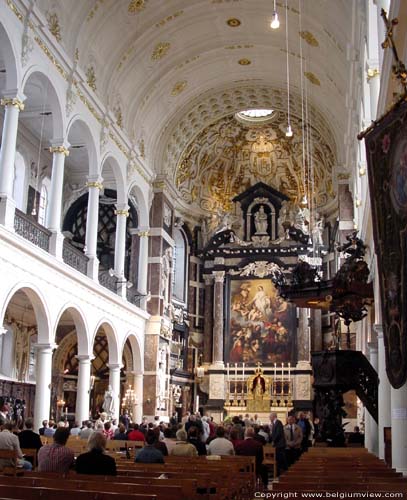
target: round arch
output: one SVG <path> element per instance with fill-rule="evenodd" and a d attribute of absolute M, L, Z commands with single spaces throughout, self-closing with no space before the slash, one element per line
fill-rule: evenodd
<path fill-rule="evenodd" d="M 101 162 L 101 174 L 104 180 L 104 184 L 108 187 L 112 189 L 115 187 L 117 192 L 117 204 L 127 204 L 126 187 L 126 182 L 125 169 L 121 168 L 119 162 L 111 152 L 108 152 L 103 158 Z M 115 186 L 112 186 L 114 182 Z M 112 172 L 113 178 L 111 175 Z"/>
<path fill-rule="evenodd" d="M 124 347 L 127 341 L 129 341 L 131 347 L 133 359 L 133 371 L 140 373 L 140 374 L 144 372 L 144 362 L 143 357 L 141 354 L 140 344 L 136 334 L 132 331 L 128 332 L 123 341 L 121 348 L 121 353 L 123 353 Z"/>
<path fill-rule="evenodd" d="M 65 114 L 63 110 L 64 95 L 60 92 L 58 83 L 54 80 L 53 72 L 51 72 L 45 67 L 37 65 L 32 65 L 26 72 L 23 77 L 22 84 L 23 91 L 27 98 L 26 102 L 26 107 L 30 108 L 30 93 L 35 101 L 35 105 L 38 105 L 38 88 L 43 85 L 44 94 L 39 96 L 43 97 L 45 104 L 45 112 L 51 112 L 52 122 L 52 135 L 50 139 L 59 139 L 64 137 L 65 125 Z M 30 84 L 32 87 L 30 90 Z"/>
<path fill-rule="evenodd" d="M 68 303 L 63 306 L 60 310 L 57 316 L 55 323 L 55 327 L 53 332 L 53 336 L 54 342 L 56 337 L 56 330 L 58 326 L 59 322 L 61 318 L 64 313 L 69 312 L 73 320 L 75 326 L 77 338 L 78 348 L 78 355 L 91 355 L 89 343 L 88 328 L 85 316 L 79 307 L 75 305 Z"/>
<path fill-rule="evenodd" d="M 0 317 L 3 325 L 5 315 L 8 307 L 15 294 L 18 292 L 23 292 L 31 303 L 33 308 L 38 328 L 38 344 L 51 344 L 53 340 L 51 336 L 51 326 L 49 312 L 44 298 L 39 289 L 33 284 L 23 282 L 25 283 L 18 283 L 11 288 L 6 295 L 5 300 L 2 301 L 3 305 Z"/>
<path fill-rule="evenodd" d="M 88 169 L 87 175 L 94 177 L 100 176 L 98 146 L 99 141 L 96 135 L 89 126 L 81 115 L 77 114 L 72 117 L 72 118 L 68 124 L 66 134 L 67 139 L 72 147 L 70 150 L 70 161 L 74 161 L 75 151 L 75 146 L 85 146 L 87 151 L 89 168 Z"/>
<path fill-rule="evenodd" d="M 135 180 L 130 186 L 128 192 L 129 196 L 134 193 L 137 203 L 137 207 L 139 219 L 138 223 L 140 228 L 149 228 L 149 212 L 148 203 L 146 199 L 146 192 L 145 194 Z"/>
<path fill-rule="evenodd" d="M 117 333 L 110 321 L 103 317 L 99 322 L 94 331 L 92 338 L 91 346 L 93 347 L 97 333 L 102 327 L 106 336 L 108 341 L 109 353 L 109 364 L 121 364 L 121 356 L 122 350 L 119 351 L 119 345 Z"/>
<path fill-rule="evenodd" d="M 4 24 L 0 21 L 0 53 L 2 58 L 4 62 L 6 73 L 6 89 L 15 89 L 19 88 L 20 76 L 20 69 L 17 64 L 17 60 L 18 60 L 16 56 L 17 52 L 14 48 L 11 37 L 8 33 L 7 29 Z"/>

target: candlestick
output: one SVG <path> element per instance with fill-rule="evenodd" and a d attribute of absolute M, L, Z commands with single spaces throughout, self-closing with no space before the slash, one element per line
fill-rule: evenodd
<path fill-rule="evenodd" d="M 284 393 L 284 363 L 282 363 L 281 368 L 281 395 L 285 394 Z"/>

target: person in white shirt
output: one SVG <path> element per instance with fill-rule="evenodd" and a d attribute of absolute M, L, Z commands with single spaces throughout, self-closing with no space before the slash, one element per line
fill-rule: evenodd
<path fill-rule="evenodd" d="M 225 429 L 219 425 L 216 430 L 216 435 L 217 437 L 210 442 L 208 448 L 208 455 L 235 455 L 233 444 L 229 440 L 225 438 Z"/>
<path fill-rule="evenodd" d="M 208 417 L 204 416 L 203 416 L 201 420 L 202 421 L 203 431 L 201 437 L 202 442 L 205 443 L 206 443 L 210 433 L 210 429 L 209 425 L 207 421 Z"/>
<path fill-rule="evenodd" d="M 29 462 L 23 459 L 23 455 L 20 446 L 18 437 L 12 433 L 13 426 L 10 422 L 6 422 L 1 425 L 0 440 L 0 450 L 16 450 L 18 459 L 17 465 L 22 468 L 26 470 L 31 470 L 33 465 Z M 5 467 L 13 465 L 12 459 L 0 459 L 0 471 Z"/>

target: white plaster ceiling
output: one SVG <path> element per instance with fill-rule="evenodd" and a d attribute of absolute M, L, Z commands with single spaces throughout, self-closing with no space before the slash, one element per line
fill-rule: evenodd
<path fill-rule="evenodd" d="M 281 23 L 279 30 L 269 29 L 273 6 L 271 0 L 38 0 L 36 5 L 45 15 L 56 12 L 59 20 L 62 45 L 71 56 L 79 49 L 79 66 L 85 71 L 91 64 L 95 69 L 97 94 L 111 109 L 120 105 L 123 116 L 123 127 L 136 144 L 144 140 L 146 160 L 158 173 L 174 169 L 184 147 L 177 151 L 178 158 L 169 159 L 168 152 L 172 155 L 174 138 L 182 128 L 189 130 L 188 143 L 207 125 L 206 117 L 199 123 L 192 123 L 188 116 L 195 118 L 201 104 L 205 105 L 211 95 L 216 96 L 218 106 L 209 111 L 213 122 L 226 115 L 250 106 L 254 99 L 260 108 L 270 99 L 264 95 L 264 89 L 286 92 L 286 72 L 285 1 L 278 0 L 277 7 Z M 299 5 L 301 5 L 301 29 L 313 35 L 302 40 L 303 65 L 302 73 L 308 72 L 314 75 L 313 83 L 304 77 L 303 89 L 307 86 L 309 102 L 327 125 L 327 141 L 334 137 L 337 164 L 345 158 L 344 145 L 355 78 L 349 59 L 356 59 L 363 20 L 361 1 L 353 0 L 288 0 L 289 61 L 292 96 L 299 110 L 301 89 Z M 243 97 L 227 103 L 227 93 L 244 88 Z M 230 27 L 226 21 L 236 18 L 241 22 L 238 27 Z M 160 46 L 164 53 L 159 57 L 153 56 Z M 249 59 L 251 64 L 239 65 L 240 59 Z M 280 109 L 286 105 L 282 100 Z"/>

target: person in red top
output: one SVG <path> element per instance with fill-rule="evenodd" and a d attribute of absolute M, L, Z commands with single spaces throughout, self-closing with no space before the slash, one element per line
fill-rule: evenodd
<path fill-rule="evenodd" d="M 129 424 L 132 426 L 132 430 L 129 432 L 127 438 L 131 441 L 145 441 L 145 437 L 143 433 L 139 430 L 139 425 L 137 424 Z"/>
<path fill-rule="evenodd" d="M 266 467 L 262 465 L 263 459 L 263 445 L 258 441 L 254 439 L 255 435 L 255 431 L 252 427 L 248 427 L 245 431 L 245 439 L 235 446 L 235 451 L 236 455 L 254 456 L 256 461 L 256 474 L 261 477 L 264 485 L 267 489 L 268 483 L 268 472 Z"/>
<path fill-rule="evenodd" d="M 67 473 L 74 462 L 74 451 L 65 446 L 70 434 L 69 428 L 59 428 L 55 431 L 55 433 L 53 437 L 54 443 L 50 445 L 46 445 L 41 448 L 38 453 L 38 472 L 50 472 Z"/>
<path fill-rule="evenodd" d="M 114 432 L 112 428 L 111 427 L 111 421 L 110 423 L 109 421 L 104 423 L 104 428 L 102 432 L 106 439 L 110 439 L 109 440 L 114 438 Z"/>

